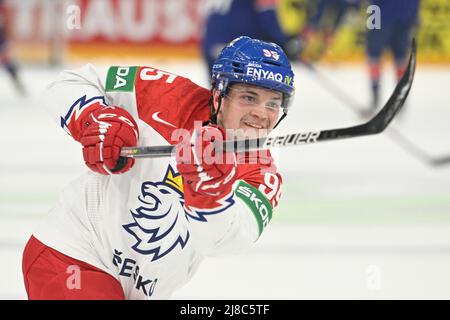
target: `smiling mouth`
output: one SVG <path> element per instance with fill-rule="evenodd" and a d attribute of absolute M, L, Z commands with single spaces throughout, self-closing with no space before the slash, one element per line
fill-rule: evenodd
<path fill-rule="evenodd" d="M 249 127 L 257 129 L 263 129 L 266 128 L 262 125 L 251 121 L 243 121 L 243 124 Z"/>

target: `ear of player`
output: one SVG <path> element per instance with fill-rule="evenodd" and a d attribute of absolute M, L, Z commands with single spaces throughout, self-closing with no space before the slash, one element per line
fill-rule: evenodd
<path fill-rule="evenodd" d="M 120 151 L 122 147 L 132 147 L 137 145 L 138 138 L 139 134 L 137 125 L 132 116 L 124 109 L 117 107 L 101 107 L 86 115 L 81 122 L 81 134 L 80 141 L 83 146 L 83 155 L 86 165 L 95 172 L 107 175 L 112 174 L 119 174 L 127 171 L 134 165 L 135 159 L 120 157 Z"/>
<path fill-rule="evenodd" d="M 236 155 L 232 152 L 216 152 L 215 143 L 225 141 L 225 131 L 220 127 L 210 125 L 200 128 L 192 133 L 190 141 L 183 141 L 177 145 L 176 150 L 177 168 L 183 177 L 184 190 L 186 203 L 189 204 L 198 202 L 192 198 L 206 196 L 210 200 L 222 199 L 225 195 L 231 192 L 232 186 L 237 177 L 237 166 Z"/>

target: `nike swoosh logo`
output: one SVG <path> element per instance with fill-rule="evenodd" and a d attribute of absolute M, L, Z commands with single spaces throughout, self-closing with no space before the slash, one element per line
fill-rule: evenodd
<path fill-rule="evenodd" d="M 156 121 L 172 127 L 175 128 L 177 128 L 174 125 L 160 118 L 159 118 L 158 114 L 161 112 L 155 112 L 154 114 L 153 112 L 152 119 Z"/>

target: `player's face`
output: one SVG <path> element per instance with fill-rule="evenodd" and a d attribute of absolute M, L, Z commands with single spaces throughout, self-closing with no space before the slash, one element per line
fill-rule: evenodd
<path fill-rule="evenodd" d="M 217 119 L 217 124 L 226 129 L 240 129 L 244 131 L 246 135 L 250 136 L 259 135 L 270 132 L 276 124 L 282 111 L 282 93 L 277 91 L 251 85 L 243 84 L 234 84 L 229 88 L 229 92 L 222 100 L 222 104 Z M 217 111 L 219 92 L 214 91 L 214 106 Z"/>

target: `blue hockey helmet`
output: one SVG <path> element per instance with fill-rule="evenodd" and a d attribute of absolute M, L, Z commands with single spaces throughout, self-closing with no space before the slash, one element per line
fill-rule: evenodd
<path fill-rule="evenodd" d="M 290 103 L 294 94 L 294 74 L 288 59 L 281 47 L 276 44 L 262 41 L 245 36 L 242 36 L 235 39 L 222 49 L 212 68 L 212 86 L 224 96 L 229 85 L 233 83 L 244 83 L 278 91 L 283 93 L 283 117 L 287 114 Z"/>

